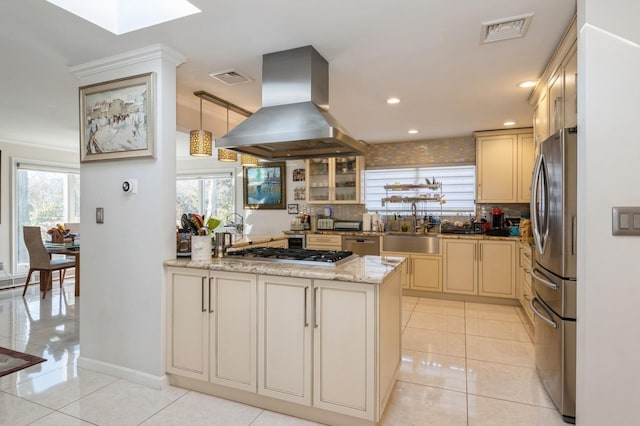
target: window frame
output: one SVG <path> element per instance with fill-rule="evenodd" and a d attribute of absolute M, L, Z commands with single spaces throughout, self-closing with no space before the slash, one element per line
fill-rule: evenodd
<path fill-rule="evenodd" d="M 59 162 L 55 162 L 13 157 L 11 161 L 11 181 L 10 185 L 11 191 L 11 226 L 10 234 L 11 238 L 10 249 L 10 258 L 13 276 L 25 275 L 28 271 L 28 267 L 24 270 L 19 270 L 18 265 L 18 247 L 19 243 L 18 239 L 20 234 L 18 227 L 18 172 L 21 170 L 26 170 L 72 174 L 78 174 L 78 184 L 79 186 L 80 168 L 79 164 L 74 164 Z M 64 222 L 73 222 L 69 218 L 68 214 L 70 209 L 71 199 L 71 192 L 68 187 L 64 189 L 67 203 L 65 206 L 67 219 Z M 81 203 L 80 198 L 77 202 Z"/>
<path fill-rule="evenodd" d="M 423 178 L 435 176 L 436 180 L 443 183 L 442 193 L 446 202 L 442 206 L 442 216 L 470 215 L 476 213 L 476 178 L 477 166 L 472 163 L 451 164 L 401 167 L 383 167 L 369 168 L 364 171 L 363 190 L 365 197 L 365 210 L 369 212 L 390 213 L 411 213 L 411 203 L 395 203 L 383 205 L 379 200 L 387 195 L 401 195 L 388 193 L 383 189 L 383 185 L 390 185 L 398 182 L 404 184 L 415 184 L 426 183 Z M 443 181 L 450 170 L 456 168 L 466 168 L 470 169 L 461 173 L 459 177 L 467 182 L 463 185 L 469 189 L 461 192 L 457 192 L 447 188 L 447 185 L 452 185 L 456 183 Z M 468 194 L 470 198 L 465 198 L 461 200 L 469 203 L 468 208 L 455 208 L 447 207 L 447 192 L 453 205 L 452 194 L 457 193 Z M 441 205 L 434 202 L 428 202 L 424 209 L 431 215 L 441 216 Z M 388 173 L 389 179 L 384 181 L 380 178 L 372 179 L 366 175 L 370 173 Z M 413 177 L 398 178 L 392 176 L 413 173 Z M 374 199 L 370 190 L 373 186 L 376 190 Z M 379 185 L 370 185 L 373 180 Z"/>
<path fill-rule="evenodd" d="M 236 211 L 237 202 L 236 185 L 236 172 L 232 169 L 216 169 L 215 171 L 207 170 L 189 170 L 181 171 L 176 173 L 176 185 L 179 180 L 189 180 L 200 179 L 200 180 L 216 178 L 227 178 L 231 179 L 232 206 L 231 208 L 232 212 Z M 204 191 L 202 183 L 200 181 L 200 199 L 201 207 L 204 202 L 203 191 Z M 226 219 L 227 218 L 219 218 L 223 224 Z M 177 202 L 177 192 L 176 194 L 176 204 Z"/>

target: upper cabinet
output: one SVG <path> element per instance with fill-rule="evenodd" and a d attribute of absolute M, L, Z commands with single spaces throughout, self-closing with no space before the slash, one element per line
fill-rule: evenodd
<path fill-rule="evenodd" d="M 529 128 L 498 131 L 474 132 L 476 140 L 476 161 L 477 203 L 528 203 L 530 197 L 531 175 L 534 161 L 533 140 L 533 131 Z"/>
<path fill-rule="evenodd" d="M 577 60 L 576 23 L 574 19 L 554 53 L 536 87 L 530 97 L 529 102 L 534 108 L 534 116 L 533 120 L 534 128 L 535 154 L 539 151 L 539 144 L 552 134 L 562 128 L 573 127 L 577 126 L 577 93 L 576 89 L 577 73 Z"/>
<path fill-rule="evenodd" d="M 363 167 L 363 158 L 358 156 L 326 158 L 306 160 L 306 191 L 308 204 L 323 204 L 327 203 L 336 204 L 359 204 L 361 201 L 361 175 Z"/>

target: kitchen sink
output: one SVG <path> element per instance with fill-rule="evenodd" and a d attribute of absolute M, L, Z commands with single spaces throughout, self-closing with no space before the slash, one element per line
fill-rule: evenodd
<path fill-rule="evenodd" d="M 382 250 L 385 251 L 424 254 L 439 254 L 439 239 L 436 234 L 434 235 L 427 235 L 420 233 L 405 233 L 388 232 L 383 237 L 383 245 Z"/>

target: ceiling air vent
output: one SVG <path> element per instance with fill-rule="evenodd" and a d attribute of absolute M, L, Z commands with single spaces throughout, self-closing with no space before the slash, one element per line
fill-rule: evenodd
<path fill-rule="evenodd" d="M 533 13 L 529 14 L 496 20 L 482 23 L 481 43 L 487 43 L 516 38 L 524 37 L 530 24 Z"/>
<path fill-rule="evenodd" d="M 225 70 L 214 72 L 209 73 L 209 76 L 222 82 L 227 85 L 232 86 L 240 84 L 249 83 L 253 81 L 253 79 L 241 73 L 234 69 Z"/>

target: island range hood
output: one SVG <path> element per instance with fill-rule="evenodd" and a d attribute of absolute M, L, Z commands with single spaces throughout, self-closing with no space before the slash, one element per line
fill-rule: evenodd
<path fill-rule="evenodd" d="M 360 155 L 366 154 L 366 144 L 349 136 L 328 112 L 328 63 L 311 45 L 299 48 L 263 55 L 262 108 L 242 122 L 223 137 L 215 139 L 215 147 L 228 149 L 270 160 L 281 160 Z"/>

